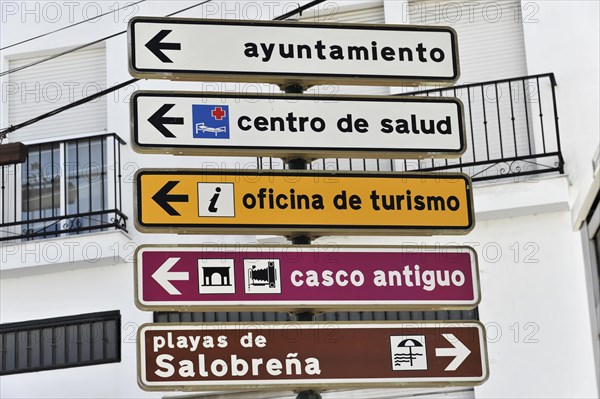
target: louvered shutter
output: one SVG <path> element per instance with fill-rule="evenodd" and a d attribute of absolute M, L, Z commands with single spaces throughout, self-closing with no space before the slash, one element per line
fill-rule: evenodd
<path fill-rule="evenodd" d="M 77 51 L 22 70 L 9 75 L 9 81 L 6 91 L 8 99 L 8 116 L 9 124 L 14 125 L 30 119 L 106 89 L 106 64 L 105 47 Z M 106 131 L 107 123 L 107 100 L 105 96 L 19 130 L 15 137 L 22 141 L 35 141 L 80 134 Z M 9 60 L 9 69 L 21 67 L 47 57 L 45 56 L 27 57 Z"/>
<path fill-rule="evenodd" d="M 523 26 L 520 17 L 520 1 L 502 1 L 486 2 L 472 1 L 462 2 L 438 0 L 434 2 L 425 0 L 409 0 L 408 15 L 411 24 L 424 25 L 450 26 L 456 30 L 458 35 L 461 76 L 457 84 L 472 83 L 522 76 L 527 75 L 523 30 Z"/>
<path fill-rule="evenodd" d="M 471 2 L 410 0 L 407 8 L 410 24 L 424 25 L 450 26 L 457 30 L 461 76 L 456 85 L 475 83 L 526 76 L 527 72 L 522 21 L 520 12 L 521 2 L 512 0 L 502 1 Z M 514 82 L 510 84 L 488 85 L 483 88 L 461 89 L 456 92 L 456 96 L 460 98 L 465 106 L 465 119 L 469 126 L 473 125 L 473 134 L 476 138 L 474 147 L 469 138 L 467 151 L 462 158 L 463 163 L 484 160 L 501 160 L 505 158 L 529 153 L 534 145 L 533 138 L 528 136 L 527 117 L 531 126 L 532 112 L 529 101 L 522 101 L 532 93 L 519 82 Z M 485 166 L 473 168 L 471 174 L 484 173 Z M 452 96 L 452 90 L 445 93 Z M 451 161 L 454 165 L 458 161 Z"/>
<path fill-rule="evenodd" d="M 308 11 L 301 16 L 300 20 L 307 22 L 342 23 L 361 23 L 384 24 L 385 20 L 383 2 L 370 3 L 347 6 L 340 6 L 333 2 L 327 3 L 321 8 L 316 8 Z M 326 159 L 313 162 L 313 168 L 319 169 L 340 170 L 391 170 L 392 164 L 389 160 L 355 159 L 351 161 L 350 159 Z M 309 90 L 309 93 L 326 95 L 335 94 L 380 95 L 389 95 L 390 92 L 389 87 L 377 86 L 318 86 Z"/>
<path fill-rule="evenodd" d="M 334 3 L 328 3 L 323 8 L 319 8 L 317 12 L 306 12 L 300 19 L 301 21 L 310 22 L 343 23 L 361 23 L 384 24 L 385 22 L 383 3 L 376 3 L 348 6 L 340 6 Z M 323 87 L 320 94 L 365 94 L 388 95 L 390 92 L 388 87 L 350 86 L 337 86 L 334 88 Z"/>

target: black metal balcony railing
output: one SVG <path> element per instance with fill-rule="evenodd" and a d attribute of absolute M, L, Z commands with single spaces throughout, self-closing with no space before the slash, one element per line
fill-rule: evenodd
<path fill-rule="evenodd" d="M 63 141 L 57 141 L 28 146 L 28 157 L 24 164 L 1 166 L 0 205 L 0 241 L 58 237 L 79 234 L 92 231 L 105 231 L 109 229 L 118 229 L 126 231 L 126 216 L 122 213 L 121 190 L 121 145 L 125 144 L 115 133 Z"/>
<path fill-rule="evenodd" d="M 467 150 L 459 160 L 432 160 L 420 161 L 418 170 L 423 171 L 437 171 L 446 170 L 466 172 L 474 181 L 493 180 L 509 177 L 517 179 L 522 176 L 554 172 L 564 173 L 564 163 L 561 152 L 557 108 L 555 92 L 556 81 L 553 73 L 456 86 L 447 88 L 418 91 L 408 94 L 422 96 L 457 97 L 464 103 L 467 131 Z"/>
<path fill-rule="evenodd" d="M 509 178 L 521 179 L 527 176 L 554 172 L 562 174 L 564 164 L 561 151 L 555 90 L 556 83 L 553 73 L 411 92 L 402 95 L 453 97 L 461 99 L 464 105 L 467 143 L 467 151 L 458 159 L 394 160 L 366 159 L 325 159 L 312 162 L 309 167 L 313 169 L 399 171 L 460 171 L 468 174 L 474 181 L 493 180 Z M 29 155 L 25 164 L 1 167 L 0 205 L 0 241 L 56 237 L 112 229 L 126 230 L 126 217 L 121 210 L 121 145 L 125 144 L 117 135 L 109 134 L 64 141 L 58 141 L 29 146 Z M 280 159 L 261 157 L 256 160 L 259 168 L 276 169 L 286 167 Z"/>
<path fill-rule="evenodd" d="M 522 179 L 526 176 L 555 172 L 562 174 L 564 164 L 561 151 L 555 90 L 556 82 L 553 73 L 478 83 L 402 93 L 402 95 L 441 97 L 457 97 L 464 103 L 467 146 L 465 154 L 457 159 L 393 160 L 358 159 L 328 159 L 316 161 L 309 166 L 313 169 L 346 170 L 407 171 L 459 171 L 468 174 L 473 181 L 494 180 L 509 178 Z M 259 158 L 257 162 L 259 167 L 268 168 L 284 167 L 277 159 L 267 158 Z"/>

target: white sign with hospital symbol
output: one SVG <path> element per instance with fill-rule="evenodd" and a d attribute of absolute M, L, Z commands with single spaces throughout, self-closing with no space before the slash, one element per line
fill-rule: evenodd
<path fill-rule="evenodd" d="M 134 150 L 143 153 L 169 153 L 179 155 L 231 156 L 235 155 L 254 156 L 326 158 L 330 157 L 387 158 L 403 158 L 457 157 L 464 153 L 466 146 L 463 104 L 456 98 L 401 97 L 397 96 L 318 96 L 303 94 L 235 94 L 225 93 L 137 91 L 132 97 L 132 145 Z"/>

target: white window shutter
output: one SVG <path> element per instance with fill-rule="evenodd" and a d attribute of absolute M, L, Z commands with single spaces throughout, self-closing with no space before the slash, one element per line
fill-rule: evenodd
<path fill-rule="evenodd" d="M 376 2 L 347 6 L 340 6 L 334 3 L 326 3 L 323 8 L 319 8 L 317 12 L 309 10 L 299 19 L 304 22 L 346 23 L 360 23 L 385 24 L 385 19 L 383 2 Z M 386 95 L 390 93 L 389 87 L 359 86 L 337 86 L 333 87 L 323 87 L 316 92 L 319 94 L 354 94 L 361 95 L 365 94 Z"/>
<path fill-rule="evenodd" d="M 10 125 L 15 125 L 78 100 L 106 89 L 106 57 L 105 47 L 77 51 L 10 74 L 6 92 L 8 99 L 8 119 Z M 19 130 L 13 137 L 22 141 L 39 140 L 49 141 L 54 138 L 80 134 L 106 131 L 107 123 L 107 100 L 105 96 L 88 103 L 74 108 Z M 25 57 L 9 60 L 9 69 L 17 68 L 38 61 L 48 56 Z"/>
<path fill-rule="evenodd" d="M 439 0 L 434 2 L 426 0 L 409 0 L 408 15 L 411 24 L 424 25 L 450 26 L 458 32 L 459 56 L 461 75 L 458 85 L 493 80 L 523 76 L 527 74 L 523 29 L 523 25 L 520 16 L 520 1 L 474 2 L 462 2 Z"/>
<path fill-rule="evenodd" d="M 526 76 L 527 72 L 523 28 L 520 11 L 521 3 L 513 0 L 472 2 L 409 0 L 408 15 L 411 24 L 420 25 L 449 26 L 457 30 L 460 68 L 460 78 L 456 85 L 478 83 Z M 476 145 L 471 144 L 462 158 L 463 162 L 469 162 L 487 160 L 500 160 L 529 153 L 529 146 L 535 146 L 528 134 L 528 124 L 532 124 L 532 110 L 528 101 L 524 101 L 531 92 L 530 87 L 524 88 L 521 82 L 517 81 L 510 84 L 489 85 L 484 87 L 483 94 L 480 86 L 469 89 L 468 95 L 466 89 L 458 90 L 456 94 L 464 103 L 468 136 L 472 125 Z M 476 173 L 486 167 L 472 169 L 471 173 Z M 496 168 L 510 168 L 509 163 Z M 452 91 L 446 91 L 445 96 L 452 95 Z"/>

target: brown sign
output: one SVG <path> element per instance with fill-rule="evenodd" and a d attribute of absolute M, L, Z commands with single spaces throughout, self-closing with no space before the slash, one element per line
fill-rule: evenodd
<path fill-rule="evenodd" d="M 138 369 L 140 386 L 146 390 L 206 390 L 240 388 L 301 388 L 378 387 L 445 385 L 479 385 L 488 378 L 488 371 L 484 327 L 478 322 L 443 323 L 437 322 L 402 322 L 328 323 L 309 322 L 305 323 L 241 324 L 148 324 L 141 326 L 138 332 Z"/>

